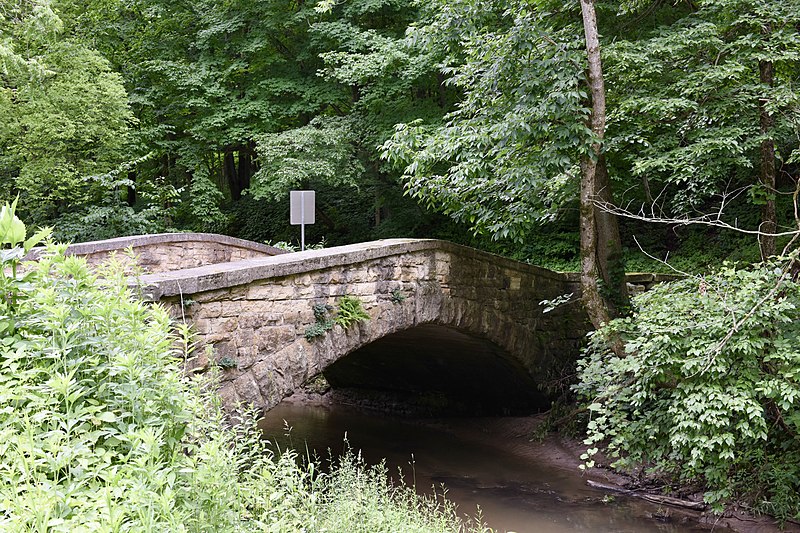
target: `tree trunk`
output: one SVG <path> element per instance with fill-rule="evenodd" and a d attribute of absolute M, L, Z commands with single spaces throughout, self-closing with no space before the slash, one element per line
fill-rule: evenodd
<path fill-rule="evenodd" d="M 597 233 L 597 261 L 600 275 L 604 285 L 608 288 L 605 303 L 611 316 L 619 316 L 625 308 L 629 306 L 629 298 L 623 258 L 618 219 L 616 215 L 600 209 L 595 208 L 595 221 Z M 595 176 L 595 197 L 604 205 L 614 205 L 610 181 L 604 156 L 601 152 L 598 159 Z"/>
<path fill-rule="evenodd" d="M 580 278 L 583 302 L 591 322 L 595 328 L 600 328 L 610 320 L 610 315 L 599 290 L 598 281 L 600 277 L 600 270 L 597 264 L 597 231 L 595 222 L 593 201 L 596 165 L 589 156 L 583 156 L 581 162 L 581 171 L 582 175 L 580 193 L 580 239 L 581 261 L 581 274 Z"/>
<path fill-rule="evenodd" d="M 444 75 L 441 72 L 437 71 L 437 76 L 436 80 L 437 86 L 438 104 L 441 109 L 445 109 L 447 106 L 447 97 L 445 79 Z"/>
<path fill-rule="evenodd" d="M 128 185 L 126 191 L 126 202 L 128 206 L 132 207 L 136 204 L 137 198 L 137 194 L 135 186 L 136 178 L 136 171 L 128 171 L 128 179 L 131 183 L 131 185 Z"/>
<path fill-rule="evenodd" d="M 777 228 L 777 221 L 775 201 L 775 188 L 776 176 L 774 140 L 770 137 L 774 126 L 774 118 L 766 108 L 767 98 L 761 98 L 759 102 L 760 120 L 760 133 L 765 137 L 761 143 L 761 150 L 760 183 L 766 194 L 766 202 L 762 209 L 760 231 L 768 235 L 759 235 L 759 243 L 762 260 L 774 255 L 776 251 L 776 244 L 774 234 Z M 774 76 L 774 66 L 771 61 L 761 60 L 759 64 L 760 81 L 763 87 L 772 87 Z"/>
<path fill-rule="evenodd" d="M 580 216 L 581 275 L 582 298 L 590 320 L 595 328 L 600 328 L 614 316 L 617 307 L 610 298 L 601 292 L 599 281 L 602 280 L 607 295 L 619 287 L 612 280 L 613 270 L 609 262 L 610 255 L 619 257 L 620 243 L 618 225 L 614 216 L 609 213 L 600 213 L 595 204 L 596 196 L 611 200 L 611 192 L 602 149 L 606 118 L 606 102 L 595 7 L 593 0 L 581 0 L 581 6 L 586 43 L 591 101 L 590 127 L 594 137 L 590 152 L 581 157 Z M 625 302 L 626 291 L 619 295 L 620 302 Z M 615 351 L 621 350 L 620 342 L 614 341 Z"/>
<path fill-rule="evenodd" d="M 228 185 L 232 200 L 236 201 L 240 200 L 242 190 L 240 186 L 233 151 L 226 151 L 224 155 L 223 164 L 223 175 Z"/>
<path fill-rule="evenodd" d="M 249 188 L 251 180 L 253 174 L 252 153 L 249 147 L 244 147 L 239 150 L 238 175 L 239 188 L 240 193 Z"/>

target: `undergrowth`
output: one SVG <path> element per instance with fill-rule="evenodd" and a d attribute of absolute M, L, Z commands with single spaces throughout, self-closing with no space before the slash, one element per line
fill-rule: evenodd
<path fill-rule="evenodd" d="M 299 464 L 292 452 L 274 454 L 260 435 L 253 416 L 243 416 L 234 427 L 225 417 L 209 376 L 183 374 L 181 363 L 192 346 L 185 327 L 174 329 L 164 308 L 134 300 L 120 266 L 112 263 L 93 272 L 81 258 L 64 256 L 64 248 L 50 245 L 37 263 L 21 264 L 22 255 L 44 234 L 25 242 L 25 226 L 13 215 L 13 206 L 6 206 L 0 216 L 0 410 L 0 530 L 7 532 L 318 532 L 485 531 L 461 521 L 450 503 L 418 498 L 411 488 L 391 486 L 382 470 L 367 467 L 356 457 L 348 456 L 330 473 L 319 473 L 314 463 Z"/>
<path fill-rule="evenodd" d="M 594 334 L 579 368 L 580 383 L 575 387 L 589 411 L 586 466 L 593 466 L 593 455 L 604 447 L 618 467 L 628 469 L 648 467 L 679 485 L 704 485 L 705 499 L 718 513 L 731 503 L 743 503 L 784 520 L 800 518 L 800 358 L 797 353 L 800 336 L 800 286 L 796 280 L 797 255 L 746 268 L 726 264 L 712 275 L 694 277 L 659 285 L 634 299 L 634 315 L 613 321 Z M 619 338 L 625 342 L 625 353 L 622 357 L 609 350 L 607 338 Z"/>

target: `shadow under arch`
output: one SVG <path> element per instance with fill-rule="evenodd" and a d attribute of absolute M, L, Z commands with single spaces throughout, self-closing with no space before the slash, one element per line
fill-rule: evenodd
<path fill-rule="evenodd" d="M 336 327 L 324 339 L 312 342 L 308 379 L 322 373 L 332 388 L 335 400 L 385 410 L 427 415 L 463 415 L 528 414 L 549 409 L 554 390 L 543 391 L 542 387 L 561 377 L 573 361 L 557 341 L 564 332 L 542 318 L 542 311 L 536 306 L 529 310 L 520 305 L 514 310 L 454 294 L 455 279 L 448 289 L 436 285 L 420 286 L 412 297 L 401 303 L 379 302 L 372 319 L 347 330 Z M 558 320 L 559 310 L 547 319 Z"/>
<path fill-rule="evenodd" d="M 324 369 L 323 374 L 333 390 L 334 401 L 360 404 L 385 410 L 435 416 L 444 414 L 457 415 L 528 414 L 549 407 L 549 398 L 540 391 L 536 379 L 514 356 L 494 342 L 449 324 L 429 322 L 390 333 L 357 348 L 333 362 Z"/>

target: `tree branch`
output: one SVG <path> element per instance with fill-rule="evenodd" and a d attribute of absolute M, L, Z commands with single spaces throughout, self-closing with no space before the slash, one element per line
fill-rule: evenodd
<path fill-rule="evenodd" d="M 696 225 L 701 225 L 729 230 L 745 234 L 757 236 L 771 235 L 776 237 L 789 236 L 796 237 L 800 232 L 800 226 L 796 229 L 789 231 L 770 233 L 766 233 L 759 230 L 750 230 L 738 227 L 721 220 L 722 209 L 724 209 L 724 202 L 718 212 L 714 215 L 705 215 L 693 218 L 687 216 L 679 218 L 673 217 L 665 217 L 645 214 L 642 210 L 638 213 L 632 212 L 624 208 L 616 206 L 608 202 L 595 198 L 593 201 L 595 206 L 601 210 L 615 215 L 620 217 L 647 222 L 668 224 L 681 226 Z"/>

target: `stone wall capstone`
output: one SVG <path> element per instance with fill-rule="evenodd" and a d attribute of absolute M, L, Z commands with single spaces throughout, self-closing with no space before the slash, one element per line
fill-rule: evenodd
<path fill-rule="evenodd" d="M 223 235 L 203 233 L 165 233 L 159 234 L 124 237 L 99 241 L 94 241 L 69 245 L 66 254 L 83 256 L 91 267 L 107 261 L 113 256 L 124 265 L 132 267 L 134 263 L 146 273 L 154 273 L 198 267 L 206 265 L 284 254 L 286 251 L 267 245 Z M 35 259 L 41 251 L 35 248 L 26 259 Z M 132 250 L 135 260 L 128 255 L 127 250 Z"/>

